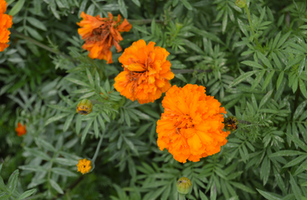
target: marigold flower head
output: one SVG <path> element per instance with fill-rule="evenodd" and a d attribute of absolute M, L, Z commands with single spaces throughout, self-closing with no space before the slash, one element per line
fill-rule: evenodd
<path fill-rule="evenodd" d="M 133 43 L 130 47 L 125 49 L 124 53 L 119 57 L 119 62 L 121 62 L 124 69 L 115 79 L 114 88 L 124 96 L 132 101 L 137 100 L 142 104 L 152 102 L 157 99 L 161 97 L 162 93 L 166 92 L 171 86 L 168 80 L 174 79 L 174 74 L 170 71 L 171 63 L 166 59 L 169 54 L 166 50 L 167 49 L 156 46 L 155 48 L 155 43 L 150 41 L 147 46 L 145 40 L 140 40 Z"/>
<path fill-rule="evenodd" d="M 0 14 L 4 14 L 5 13 L 7 8 L 7 4 L 5 0 L 0 0 Z"/>
<path fill-rule="evenodd" d="M 82 115 L 86 115 L 91 113 L 93 106 L 92 102 L 91 101 L 87 99 L 84 99 L 80 101 L 77 106 L 76 111 L 78 113 Z"/>
<path fill-rule="evenodd" d="M 19 121 L 18 124 L 16 128 L 15 127 L 15 131 L 16 131 L 18 136 L 21 137 L 21 136 L 26 134 L 27 130 L 26 132 L 26 125 L 22 125 Z"/>
<path fill-rule="evenodd" d="M 132 27 L 130 23 L 125 19 L 121 22 L 121 17 L 122 16 L 118 15 L 117 20 L 113 20 L 113 16 L 110 12 L 108 18 L 102 18 L 98 15 L 95 17 L 85 14 L 83 11 L 80 16 L 84 19 L 79 23 L 77 23 L 81 28 L 78 29 L 78 34 L 86 41 L 82 48 L 89 51 L 89 57 L 93 59 L 97 58 L 101 60 L 102 59 L 106 60 L 108 64 L 113 63 L 112 56 L 111 48 L 114 44 L 118 52 L 122 51 L 121 47 L 118 42 L 123 40 L 119 32 L 128 32 Z"/>
<path fill-rule="evenodd" d="M 10 32 L 8 29 L 9 27 L 10 29 L 13 23 L 12 20 L 13 17 L 9 15 L 5 14 L 7 8 L 7 4 L 5 0 L 0 0 L 0 52 L 2 51 L 10 45 L 6 44 L 9 42 L 9 38 Z"/>
<path fill-rule="evenodd" d="M 186 177 L 181 177 L 177 182 L 176 186 L 177 188 L 177 192 L 183 195 L 184 195 L 188 194 L 190 190 L 192 185 L 190 180 Z"/>
<path fill-rule="evenodd" d="M 189 84 L 188 84 L 182 88 L 174 86 L 168 90 L 162 102 L 162 106 L 164 107 L 164 113 L 162 113 L 161 118 L 157 123 L 157 128 L 158 138 L 157 143 L 161 151 L 165 148 L 173 155 L 174 159 L 180 162 L 185 163 L 187 159 L 196 163 L 200 158 L 215 154 L 220 151 L 220 147 L 228 142 L 226 138 L 229 135 L 230 131 L 224 132 L 223 130 L 224 126 L 223 122 L 224 120 L 222 112 L 226 114 L 224 107 L 220 107 L 221 105 L 214 97 L 205 95 L 205 87 Z"/>
<path fill-rule="evenodd" d="M 90 172 L 90 171 L 92 168 L 92 166 L 91 161 L 85 158 L 86 159 L 80 159 L 77 165 L 78 171 L 79 172 L 81 172 L 83 174 Z"/>

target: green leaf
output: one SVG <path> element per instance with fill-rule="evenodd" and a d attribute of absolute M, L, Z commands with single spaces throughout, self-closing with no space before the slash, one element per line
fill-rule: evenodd
<path fill-rule="evenodd" d="M 282 167 L 285 168 L 297 165 L 307 158 L 307 155 L 302 155 L 292 160 Z"/>
<path fill-rule="evenodd" d="M 270 155 L 269 157 L 273 157 L 286 156 L 294 156 L 304 154 L 303 152 L 291 150 L 283 150 L 276 152 Z"/>
<path fill-rule="evenodd" d="M 298 146 L 303 150 L 306 152 L 307 152 L 307 147 L 305 143 L 297 138 L 298 137 L 294 137 L 293 135 L 286 133 L 289 138 Z"/>
<path fill-rule="evenodd" d="M 119 9 L 122 14 L 124 17 L 124 18 L 128 18 L 128 14 L 124 0 L 118 0 Z"/>
<path fill-rule="evenodd" d="M 181 0 L 181 1 L 185 7 L 189 10 L 192 10 L 193 9 L 189 2 L 186 0 Z"/>
<path fill-rule="evenodd" d="M 52 168 L 51 171 L 54 173 L 64 176 L 74 177 L 78 175 L 68 170 L 63 168 L 55 167 L 56 168 Z"/>
<path fill-rule="evenodd" d="M 270 62 L 262 53 L 258 52 L 257 51 L 257 55 L 262 62 L 268 67 L 271 69 L 273 69 L 273 68 Z"/>
<path fill-rule="evenodd" d="M 256 62 L 254 61 L 242 61 L 241 63 L 246 65 L 249 66 L 256 68 L 263 69 L 264 69 L 264 67 Z"/>
<path fill-rule="evenodd" d="M 74 114 L 70 114 L 72 115 L 68 116 L 64 124 L 63 129 L 64 132 L 67 131 L 72 121 L 74 116 L 76 115 Z"/>
<path fill-rule="evenodd" d="M 140 0 L 132 0 L 139 8 L 141 5 L 139 1 Z"/>
<path fill-rule="evenodd" d="M 40 41 L 44 40 L 43 39 L 43 37 L 38 33 L 39 32 L 29 26 L 26 26 L 25 29 L 29 32 L 32 37 Z"/>
<path fill-rule="evenodd" d="M 55 152 L 56 150 L 52 144 L 46 141 L 41 138 L 35 138 L 36 141 L 39 146 L 45 148 L 47 150 Z"/>
<path fill-rule="evenodd" d="M 307 99 L 307 93 L 305 84 L 303 80 L 301 79 L 299 79 L 299 83 L 300 89 L 304 97 Z"/>
<path fill-rule="evenodd" d="M 20 169 L 29 171 L 42 172 L 46 172 L 48 169 L 45 168 L 40 166 L 32 165 L 22 165 L 24 166 L 19 166 Z"/>
<path fill-rule="evenodd" d="M 262 99 L 260 102 L 259 108 L 261 108 L 264 104 L 265 106 L 265 104 L 270 98 L 273 92 L 273 90 L 270 90 Z"/>
<path fill-rule="evenodd" d="M 303 112 L 304 110 L 305 112 L 305 108 L 307 104 L 307 100 L 306 100 L 302 102 L 296 109 L 293 115 L 293 119 L 296 120 Z"/>
<path fill-rule="evenodd" d="M 40 29 L 46 31 L 47 29 L 44 23 L 43 23 L 35 18 L 27 16 L 26 18 L 29 23 L 35 27 Z"/>
<path fill-rule="evenodd" d="M 258 71 L 249 71 L 251 72 L 247 72 L 243 74 L 242 74 L 237 78 L 235 79 L 231 85 L 232 88 L 234 86 L 245 80 L 257 72 Z"/>
<path fill-rule="evenodd" d="M 76 120 L 76 134 L 78 135 L 80 133 L 82 122 L 82 116 L 81 115 L 77 115 Z"/>
<path fill-rule="evenodd" d="M 81 139 L 81 143 L 82 145 L 85 139 L 87 134 L 88 134 L 89 129 L 90 129 L 92 124 L 94 120 L 95 119 L 93 119 L 89 122 L 88 123 L 84 130 L 83 131 Z"/>
<path fill-rule="evenodd" d="M 280 73 L 276 84 L 276 89 L 278 90 L 279 87 L 282 82 L 282 81 L 284 77 L 284 71 L 280 71 L 282 72 Z"/>
<path fill-rule="evenodd" d="M 256 189 L 262 196 L 269 200 L 282 200 L 282 199 L 279 195 L 272 193 L 266 192 L 259 189 Z"/>
<path fill-rule="evenodd" d="M 10 11 L 9 14 L 10 15 L 14 16 L 15 15 L 23 8 L 25 1 L 26 0 L 19 0 L 13 7 Z"/>
<path fill-rule="evenodd" d="M 247 186 L 246 186 L 243 184 L 235 182 L 230 182 L 232 181 L 228 182 L 235 187 L 239 189 L 252 194 L 256 194 L 256 192 L 252 189 Z"/>
<path fill-rule="evenodd" d="M 8 181 L 7 188 L 10 192 L 10 193 L 14 193 L 13 192 L 16 188 L 18 181 L 19 170 L 18 169 L 14 171 L 10 176 Z"/>
<path fill-rule="evenodd" d="M 273 76 L 275 72 L 275 70 L 272 70 L 267 76 L 263 84 L 262 90 L 266 89 L 266 88 L 272 79 Z"/>
<path fill-rule="evenodd" d="M 291 33 L 291 31 L 289 31 L 289 32 L 282 36 L 282 37 L 279 41 L 276 47 L 277 48 L 278 48 L 283 44 L 285 44 L 283 43 L 287 40 Z"/>
<path fill-rule="evenodd" d="M 71 114 L 69 113 L 63 113 L 59 114 L 55 116 L 50 118 L 45 122 L 44 126 L 46 126 L 51 123 L 59 120 Z"/>
<path fill-rule="evenodd" d="M 291 173 L 290 176 L 290 182 L 291 188 L 296 198 L 296 200 L 300 200 L 302 195 L 302 193 L 295 180 L 292 175 Z"/>
<path fill-rule="evenodd" d="M 258 73 L 257 73 L 256 77 L 253 82 L 252 85 L 251 90 L 254 90 L 259 84 L 266 71 L 267 70 L 263 70 L 261 71 Z"/>
<path fill-rule="evenodd" d="M 37 191 L 36 190 L 35 188 L 30 190 L 29 190 L 21 194 L 18 198 L 18 200 L 22 200 L 30 196 Z"/>
<path fill-rule="evenodd" d="M 51 158 L 45 153 L 41 150 L 37 149 L 30 148 L 26 147 L 24 147 L 24 149 L 33 155 L 37 157 L 41 158 L 45 160 L 51 160 Z"/>
<path fill-rule="evenodd" d="M 66 77 L 65 79 L 76 84 L 88 87 L 90 87 L 88 84 L 82 81 L 78 80 L 74 78 Z"/>
<path fill-rule="evenodd" d="M 88 77 L 90 84 L 92 87 L 95 87 L 93 77 L 88 68 L 86 68 L 87 77 Z"/>
<path fill-rule="evenodd" d="M 64 194 L 63 190 L 61 188 L 54 180 L 50 179 L 49 181 L 51 185 L 58 193 L 63 194 Z"/>

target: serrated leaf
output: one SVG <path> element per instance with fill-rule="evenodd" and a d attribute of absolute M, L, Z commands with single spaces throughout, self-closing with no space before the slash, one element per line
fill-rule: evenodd
<path fill-rule="evenodd" d="M 276 152 L 270 155 L 269 157 L 273 157 L 286 156 L 294 156 L 304 154 L 303 152 L 291 150 L 283 150 Z"/>
<path fill-rule="evenodd" d="M 35 139 L 38 144 L 39 145 L 47 150 L 55 152 L 56 150 L 51 143 L 50 143 L 46 141 L 41 138 L 35 138 Z"/>
<path fill-rule="evenodd" d="M 66 77 L 65 79 L 76 84 L 88 87 L 90 87 L 88 84 L 82 81 L 78 80 L 74 78 Z"/>
<path fill-rule="evenodd" d="M 273 90 L 270 90 L 262 99 L 260 102 L 259 107 L 260 108 L 268 101 L 271 96 L 273 92 Z"/>
<path fill-rule="evenodd" d="M 246 65 L 249 66 L 256 68 L 263 69 L 264 69 L 264 67 L 256 62 L 254 61 L 242 61 L 241 63 Z"/>
<path fill-rule="evenodd" d="M 283 44 L 285 44 L 283 43 L 287 40 L 291 33 L 291 31 L 289 31 L 289 32 L 282 36 L 282 37 L 279 41 L 276 47 L 277 48 L 278 48 Z"/>
<path fill-rule="evenodd" d="M 124 18 L 128 18 L 128 14 L 125 4 L 124 0 L 118 0 L 119 9 L 122 14 Z"/>
<path fill-rule="evenodd" d="M 306 100 L 302 102 L 296 109 L 294 113 L 293 118 L 295 120 L 302 114 L 305 109 L 305 107 L 307 104 L 307 100 Z"/>
<path fill-rule="evenodd" d="M 74 116 L 76 115 L 72 114 L 69 116 L 68 116 L 64 124 L 63 129 L 64 132 L 67 131 L 72 121 Z"/>
<path fill-rule="evenodd" d="M 279 87 L 282 82 L 282 81 L 284 77 L 284 71 L 281 71 L 281 72 L 278 77 L 276 85 L 276 86 L 277 91 Z"/>
<path fill-rule="evenodd" d="M 84 130 L 83 131 L 81 139 L 81 143 L 82 145 L 88 133 L 89 129 L 90 129 L 92 124 L 94 120 L 94 119 L 89 122 L 88 123 Z"/>
<path fill-rule="evenodd" d="M 94 87 L 95 87 L 93 77 L 88 68 L 86 68 L 87 77 L 89 81 L 91 86 Z"/>
<path fill-rule="evenodd" d="M 41 29 L 42 30 L 46 31 L 47 29 L 44 23 L 43 23 L 37 19 L 32 17 L 27 16 L 26 18 L 29 23 L 37 28 Z"/>
<path fill-rule="evenodd" d="M 307 99 L 307 93 L 305 84 L 303 80 L 301 79 L 299 79 L 299 82 L 300 90 L 305 98 Z"/>
<path fill-rule="evenodd" d="M 257 193 L 252 189 L 247 186 L 244 185 L 240 183 L 234 182 L 229 182 L 229 183 L 239 189 L 252 194 L 253 194 Z"/>

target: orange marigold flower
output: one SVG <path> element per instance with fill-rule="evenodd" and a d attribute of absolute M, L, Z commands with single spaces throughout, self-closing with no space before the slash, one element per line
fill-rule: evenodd
<path fill-rule="evenodd" d="M 171 63 L 166 59 L 169 54 L 165 49 L 157 46 L 155 47 L 155 43 L 150 41 L 147 46 L 145 40 L 140 40 L 133 43 L 130 47 L 125 49 L 124 53 L 119 57 L 119 62 L 121 62 L 124 69 L 115 79 L 114 87 L 118 91 L 124 96 L 132 101 L 137 100 L 142 104 L 152 102 L 157 99 L 161 97 L 162 93 L 166 92 L 171 86 L 168 80 L 174 79 L 174 74 L 170 71 Z"/>
<path fill-rule="evenodd" d="M 161 118 L 157 123 L 157 128 L 158 138 L 157 143 L 161 151 L 165 148 L 173 155 L 174 159 L 180 162 L 185 163 L 187 159 L 191 161 L 196 162 L 202 158 L 219 152 L 221 146 L 227 143 L 226 137 L 229 135 L 230 131 L 224 132 L 223 130 L 224 126 L 223 122 L 224 120 L 222 112 L 226 114 L 224 107 L 219 107 L 222 105 L 214 97 L 205 95 L 205 87 L 189 84 L 188 84 L 182 88 L 174 86 L 168 90 L 162 102 L 164 109 L 164 113 L 162 113 Z"/>
<path fill-rule="evenodd" d="M 7 4 L 5 0 L 0 0 L 0 14 L 4 14 L 5 13 L 7 8 Z"/>
<path fill-rule="evenodd" d="M 78 171 L 79 172 L 81 172 L 83 174 L 90 172 L 90 171 L 92 168 L 91 161 L 85 158 L 86 159 L 80 159 L 77 165 Z"/>
<path fill-rule="evenodd" d="M 16 128 L 15 127 L 15 132 L 16 130 L 17 134 L 19 137 L 26 134 L 27 130 L 26 132 L 26 125 L 23 125 L 19 122 Z"/>
<path fill-rule="evenodd" d="M 132 27 L 130 23 L 125 19 L 121 23 L 121 17 L 122 16 L 118 15 L 117 20 L 113 20 L 113 16 L 110 12 L 108 18 L 102 18 L 98 15 L 95 17 L 85 14 L 83 11 L 80 16 L 84 19 L 79 23 L 77 23 L 81 28 L 78 29 L 78 34 L 86 41 L 82 48 L 89 51 L 89 57 L 93 59 L 97 58 L 101 60 L 102 59 L 106 60 L 108 64 L 113 62 L 112 59 L 112 53 L 110 49 L 114 45 L 118 52 L 123 51 L 121 47 L 118 42 L 123 40 L 119 32 L 128 32 Z"/>
<path fill-rule="evenodd" d="M 9 40 L 10 31 L 6 29 L 11 28 L 12 24 L 13 24 L 12 19 L 13 17 L 9 15 L 5 14 L 4 14 L 6 10 L 7 6 L 7 3 L 4 1 L 6 0 L 0 0 L 0 52 L 2 51 L 10 45 L 6 44 L 10 41 Z"/>

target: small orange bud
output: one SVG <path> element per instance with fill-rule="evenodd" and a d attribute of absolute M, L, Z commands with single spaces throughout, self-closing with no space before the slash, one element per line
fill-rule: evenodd
<path fill-rule="evenodd" d="M 83 174 L 90 172 L 90 171 L 92 168 L 91 160 L 89 160 L 85 158 L 86 159 L 80 159 L 78 165 L 77 163 L 78 172 L 81 172 Z"/>
<path fill-rule="evenodd" d="M 22 125 L 19 121 L 18 124 L 16 128 L 15 127 L 15 131 L 16 131 L 18 136 L 21 137 L 21 136 L 26 134 L 27 130 L 26 132 L 26 125 Z"/>

